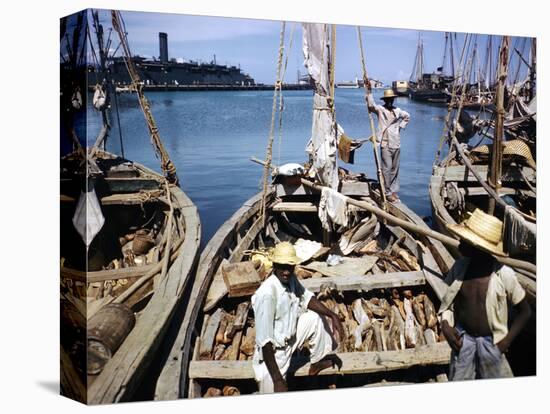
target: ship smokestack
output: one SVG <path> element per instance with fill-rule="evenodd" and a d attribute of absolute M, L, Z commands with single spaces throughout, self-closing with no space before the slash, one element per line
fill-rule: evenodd
<path fill-rule="evenodd" d="M 163 62 L 168 62 L 168 52 L 167 37 L 167 33 L 161 32 L 159 32 L 159 41 L 160 57 L 160 61 Z"/>

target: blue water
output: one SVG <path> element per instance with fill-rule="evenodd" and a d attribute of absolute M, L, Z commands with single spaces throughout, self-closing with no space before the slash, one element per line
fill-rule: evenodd
<path fill-rule="evenodd" d="M 202 245 L 206 244 L 220 225 L 230 217 L 243 203 L 261 188 L 262 167 L 248 160 L 252 156 L 264 159 L 271 119 L 273 93 L 269 91 L 231 92 L 148 92 L 147 95 L 164 144 L 174 163 L 183 189 L 198 207 L 202 224 Z M 396 98 L 395 105 L 411 113 L 411 121 L 406 129 L 402 131 L 402 144 L 400 174 L 401 185 L 400 198 L 421 217 L 431 216 L 428 194 L 428 185 L 434 158 L 442 131 L 446 107 L 417 103 L 405 98 Z M 275 164 L 294 162 L 303 163 L 306 159 L 304 148 L 311 134 L 312 91 L 285 91 L 282 136 L 281 146 L 276 128 L 273 156 Z M 155 155 L 144 119 L 135 95 L 125 94 L 118 96 L 120 118 L 125 157 L 160 171 L 159 162 Z M 335 103 L 337 120 L 349 137 L 366 138 L 371 134 L 362 89 L 337 89 Z M 377 178 L 372 148 L 368 142 L 356 153 L 354 166 L 339 161 L 344 168 L 364 172 L 371 178 Z M 89 109 L 87 123 L 89 141 L 94 141 L 102 122 L 98 111 Z M 113 128 L 106 147 L 110 151 L 120 154 L 119 133 L 115 108 L 111 113 Z M 381 91 L 375 91 L 375 99 L 379 98 Z"/>

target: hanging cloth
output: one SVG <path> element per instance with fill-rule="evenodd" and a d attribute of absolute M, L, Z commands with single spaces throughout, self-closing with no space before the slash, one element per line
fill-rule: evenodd
<path fill-rule="evenodd" d="M 348 227 L 348 212 L 346 200 L 346 197 L 340 193 L 327 187 L 323 187 L 318 209 L 318 215 L 324 230 L 331 231 L 333 223 L 344 227 Z"/>
<path fill-rule="evenodd" d="M 85 244 L 87 249 L 90 245 L 95 237 L 104 225 L 105 219 L 102 213 L 100 204 L 96 194 L 95 189 L 92 188 L 91 191 L 86 192 L 82 191 L 72 220 L 74 226 Z"/>

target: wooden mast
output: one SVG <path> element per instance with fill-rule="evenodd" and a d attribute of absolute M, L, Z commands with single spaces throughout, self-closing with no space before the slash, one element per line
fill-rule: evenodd
<path fill-rule="evenodd" d="M 496 110 L 495 131 L 491 156 L 489 183 L 498 196 L 501 187 L 502 161 L 504 130 L 504 115 L 505 117 L 504 103 L 505 83 L 507 75 L 508 58 L 509 54 L 510 40 L 510 36 L 504 36 L 499 53 L 499 62 L 497 78 L 496 97 Z M 492 215 L 494 212 L 496 199 L 490 198 L 489 200 L 488 213 Z"/>

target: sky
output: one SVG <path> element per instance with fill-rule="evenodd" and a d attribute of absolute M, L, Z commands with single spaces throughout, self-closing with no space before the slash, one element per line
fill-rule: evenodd
<path fill-rule="evenodd" d="M 122 16 L 125 23 L 132 54 L 153 57 L 159 57 L 158 32 L 168 33 L 168 52 L 170 58 L 209 62 L 215 58 L 218 64 L 238 65 L 259 83 L 271 84 L 275 81 L 280 40 L 281 22 L 277 21 L 259 20 L 123 11 Z M 445 32 L 366 27 L 361 27 L 368 76 L 390 85 L 393 80 L 408 80 L 414 63 L 419 35 L 424 43 L 424 72 L 433 72 L 442 64 L 445 45 Z M 336 81 L 344 81 L 362 77 L 359 43 L 355 26 L 337 25 Z M 287 22 L 285 33 L 285 55 L 288 62 L 284 81 L 291 83 L 296 81 L 298 72 L 305 74 L 301 44 L 302 29 L 299 23 Z M 457 63 L 464 41 L 464 34 L 458 34 L 455 46 Z M 101 11 L 100 19 L 106 28 L 111 27 L 109 11 Z M 481 35 L 477 37 L 480 52 L 485 52 L 487 36 Z M 520 50 L 523 44 L 520 38 L 513 38 Z M 113 47 L 119 44 L 113 33 Z M 493 41 L 495 45 L 499 42 L 499 37 Z M 483 55 L 478 63 L 482 65 Z"/>

